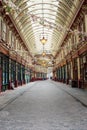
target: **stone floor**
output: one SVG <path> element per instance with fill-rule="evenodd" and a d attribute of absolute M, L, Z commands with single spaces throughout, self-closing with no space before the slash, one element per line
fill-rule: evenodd
<path fill-rule="evenodd" d="M 0 96 L 0 130 L 87 130 L 87 107 L 86 105 L 87 101 L 86 102 L 85 98 L 87 99 L 87 91 L 80 90 L 75 88 L 71 88 L 71 87 L 64 84 L 48 80 L 46 81 L 39 81 L 31 83 L 28 84 L 21 87 L 16 88 L 15 90 L 7 91 L 5 93 L 1 93 Z"/>

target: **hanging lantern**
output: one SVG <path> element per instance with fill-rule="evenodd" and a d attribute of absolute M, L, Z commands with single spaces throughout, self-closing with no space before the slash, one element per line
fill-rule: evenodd
<path fill-rule="evenodd" d="M 44 35 L 42 39 L 40 39 L 40 40 L 43 45 L 46 44 L 47 40 L 47 39 L 44 38 Z"/>

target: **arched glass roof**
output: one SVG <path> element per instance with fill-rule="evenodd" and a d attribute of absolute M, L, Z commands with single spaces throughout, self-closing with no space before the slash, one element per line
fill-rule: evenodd
<path fill-rule="evenodd" d="M 55 55 L 58 50 L 65 35 L 65 30 L 62 29 L 69 28 L 69 27 L 80 5 L 83 0 L 12 0 L 14 3 L 20 10 L 13 14 L 12 17 L 13 17 L 18 28 L 25 40 L 29 50 L 32 53 L 35 55 L 39 54 L 39 52 L 43 52 L 43 46 L 40 41 L 40 40 L 43 36 L 47 38 L 47 42 L 44 46 L 44 50 L 49 51 L 51 52 L 54 57 Z"/>

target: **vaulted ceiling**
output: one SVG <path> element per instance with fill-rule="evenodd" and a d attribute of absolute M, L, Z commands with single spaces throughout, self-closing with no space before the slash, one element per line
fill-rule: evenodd
<path fill-rule="evenodd" d="M 45 59 L 48 60 L 52 59 L 56 54 L 61 45 L 66 34 L 66 30 L 69 29 L 77 12 L 80 5 L 83 0 L 12 0 L 18 9 L 16 12 L 17 13 L 12 14 L 12 16 L 16 24 L 16 25 L 24 39 L 25 43 L 29 50 L 32 55 L 37 57 L 38 61 L 42 59 L 43 45 L 40 40 L 43 36 L 48 40 L 44 46 L 44 51 L 45 51 L 47 55 L 46 55 Z"/>

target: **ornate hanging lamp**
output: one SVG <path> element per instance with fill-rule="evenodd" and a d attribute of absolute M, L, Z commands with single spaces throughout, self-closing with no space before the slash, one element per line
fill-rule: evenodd
<path fill-rule="evenodd" d="M 46 52 L 44 50 L 44 43 L 43 45 L 43 50 L 42 55 L 43 57 L 46 56 Z"/>
<path fill-rule="evenodd" d="M 43 35 L 41 39 L 40 40 L 40 41 L 43 45 L 46 44 L 47 40 L 44 35 L 44 17 L 43 4 L 43 0 L 42 1 L 42 24 L 43 22 L 42 27 L 43 25 L 42 30 L 42 35 Z"/>

